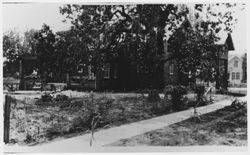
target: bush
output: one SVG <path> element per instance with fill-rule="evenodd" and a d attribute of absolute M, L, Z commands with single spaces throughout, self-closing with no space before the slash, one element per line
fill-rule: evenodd
<path fill-rule="evenodd" d="M 164 92 L 165 92 L 165 96 L 169 95 L 170 93 L 171 97 L 172 105 L 173 110 L 182 110 L 186 108 L 186 98 L 183 97 L 183 95 L 187 94 L 187 90 L 186 87 L 179 85 L 175 86 L 169 85 L 170 86 L 166 86 Z"/>
<path fill-rule="evenodd" d="M 197 95 L 197 100 L 198 102 L 202 100 L 204 97 L 205 90 L 205 86 L 203 85 L 196 85 L 195 90 L 194 90 Z"/>
<path fill-rule="evenodd" d="M 153 89 L 149 91 L 148 98 L 147 97 L 148 102 L 155 102 L 160 101 L 159 91 L 155 89 Z"/>
<path fill-rule="evenodd" d="M 41 95 L 41 97 L 40 101 L 43 102 L 52 102 L 53 98 L 49 93 L 44 93 L 46 94 Z"/>
<path fill-rule="evenodd" d="M 68 101 L 69 99 L 69 97 L 65 95 L 61 94 L 58 94 L 57 96 L 56 94 L 55 101 Z"/>

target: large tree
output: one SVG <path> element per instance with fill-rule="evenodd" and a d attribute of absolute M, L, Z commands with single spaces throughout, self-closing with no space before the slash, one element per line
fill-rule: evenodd
<path fill-rule="evenodd" d="M 20 54 L 21 54 L 22 50 L 21 38 L 19 33 L 15 31 L 9 31 L 3 34 L 3 57 L 7 60 L 5 61 L 12 62 L 16 61 L 16 60 Z"/>
<path fill-rule="evenodd" d="M 15 73 L 18 73 L 19 69 L 19 63 L 18 59 L 23 55 L 30 55 L 35 54 L 35 49 L 36 43 L 34 37 L 36 31 L 32 29 L 30 30 L 25 31 L 23 36 L 18 32 L 13 30 L 5 32 L 3 36 L 3 47 L 4 67 L 4 76 L 14 76 Z"/>
<path fill-rule="evenodd" d="M 62 14 L 66 15 L 73 25 L 72 30 L 76 32 L 77 36 L 80 41 L 84 42 L 89 52 L 89 60 L 96 70 L 104 65 L 105 59 L 115 57 L 121 53 L 121 49 L 128 49 L 125 54 L 129 61 L 137 66 L 138 71 L 148 77 L 149 83 L 153 88 L 161 88 L 164 86 L 163 71 L 164 62 L 168 60 L 164 59 L 164 38 L 172 32 L 175 31 L 182 21 L 192 13 L 194 17 L 191 22 L 196 23 L 196 19 L 202 18 L 204 20 L 197 25 L 195 23 L 192 31 L 188 31 L 177 39 L 184 40 L 180 46 L 175 46 L 175 48 L 180 47 L 178 50 L 172 50 L 173 55 L 177 56 L 178 64 L 179 68 L 184 72 L 190 70 L 194 73 L 199 69 L 201 73 L 204 72 L 211 74 L 205 78 L 210 79 L 214 73 L 214 70 L 207 70 L 212 64 L 216 53 L 212 52 L 214 43 L 219 39 L 217 34 L 222 30 L 230 32 L 233 30 L 233 26 L 236 21 L 233 17 L 232 9 L 237 4 L 229 4 L 197 4 L 192 6 L 197 12 L 190 12 L 190 5 L 175 5 L 171 4 L 153 5 L 96 5 L 92 6 L 88 5 L 65 5 L 60 10 Z M 223 10 L 217 9 L 225 7 Z"/>
<path fill-rule="evenodd" d="M 176 27 L 177 20 L 181 20 L 183 15 L 188 11 L 185 9 L 181 10 L 175 5 L 169 4 L 167 5 L 103 5 L 99 6 L 71 5 L 67 5 L 61 8 L 61 13 L 67 15 L 73 25 L 73 30 L 77 31 L 80 39 L 86 43 L 90 52 L 91 50 L 90 57 L 92 58 L 95 68 L 101 67 L 106 57 L 115 57 L 121 53 L 120 49 L 129 49 L 125 55 L 129 57 L 128 61 L 133 61 L 137 66 L 140 72 L 147 74 L 150 80 L 150 85 L 154 88 L 161 88 L 164 86 L 163 81 L 163 63 L 162 58 L 164 54 L 164 44 L 165 28 L 167 24 L 170 31 Z"/>
<path fill-rule="evenodd" d="M 36 43 L 36 47 L 37 61 L 38 73 L 43 80 L 44 84 L 45 83 L 47 82 L 49 78 L 49 74 L 53 73 L 54 67 L 55 67 L 54 63 L 57 58 L 55 54 L 55 50 L 54 46 L 55 40 L 55 35 L 52 31 L 49 26 L 44 24 L 42 27 L 42 29 L 38 31 L 35 35 Z"/>

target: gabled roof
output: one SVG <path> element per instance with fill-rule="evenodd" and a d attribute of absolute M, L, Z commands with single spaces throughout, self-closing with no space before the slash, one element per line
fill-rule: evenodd
<path fill-rule="evenodd" d="M 225 42 L 225 43 L 228 47 L 228 50 L 235 50 L 232 38 L 230 33 L 228 33 L 228 36 Z"/>
<path fill-rule="evenodd" d="M 230 55 L 232 56 L 229 56 L 228 61 L 230 61 L 234 59 L 239 59 L 237 60 L 243 61 L 242 58 L 239 57 L 234 55 Z"/>
<path fill-rule="evenodd" d="M 171 41 L 172 40 L 175 33 L 177 33 L 182 29 L 188 30 L 186 29 L 191 28 L 192 28 L 192 26 L 189 20 L 187 19 L 189 18 L 185 18 L 185 19 L 180 25 L 174 32 L 170 34 L 169 39 L 168 37 L 167 42 Z"/>
<path fill-rule="evenodd" d="M 225 45 L 225 43 L 228 47 L 228 50 L 235 50 L 234 45 L 231 34 L 224 31 L 222 31 L 218 33 L 219 40 L 215 43 L 218 45 Z"/>

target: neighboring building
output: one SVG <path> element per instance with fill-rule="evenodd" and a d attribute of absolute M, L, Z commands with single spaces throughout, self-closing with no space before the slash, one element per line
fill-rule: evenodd
<path fill-rule="evenodd" d="M 193 26 L 189 21 L 187 18 L 180 26 L 176 31 L 168 40 L 165 44 L 165 48 L 166 58 L 168 60 L 165 64 L 164 72 L 164 76 L 166 85 L 171 84 L 178 84 L 187 85 L 190 83 L 194 83 L 199 79 L 192 79 L 190 78 L 192 73 L 190 71 L 186 73 L 184 73 L 180 72 L 177 68 L 177 64 L 176 60 L 172 59 L 170 59 L 170 49 L 167 49 L 171 42 L 171 39 L 178 33 L 182 33 L 182 31 L 185 31 L 190 28 L 194 31 Z M 225 37 L 225 35 L 218 41 L 220 42 L 216 42 L 212 49 L 216 50 L 214 51 L 213 51 L 217 56 L 216 66 L 214 66 L 218 76 L 216 77 L 215 78 L 216 84 L 216 88 L 224 88 L 226 89 L 228 85 L 227 78 L 228 78 L 227 73 L 228 55 L 228 51 L 230 50 L 234 50 L 234 45 L 232 39 L 231 34 L 227 34 Z"/>
<path fill-rule="evenodd" d="M 228 64 L 228 68 L 229 80 L 230 84 L 234 86 L 237 85 L 241 84 L 242 83 L 243 73 L 243 69 L 242 64 L 243 66 L 243 61 L 240 57 L 236 56 L 232 56 L 234 57 L 230 57 L 228 61 L 229 61 Z"/>

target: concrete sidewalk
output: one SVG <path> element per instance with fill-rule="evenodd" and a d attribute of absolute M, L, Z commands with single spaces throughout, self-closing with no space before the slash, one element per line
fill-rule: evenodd
<path fill-rule="evenodd" d="M 94 143 L 92 147 L 90 147 L 90 143 L 91 135 L 89 134 L 62 140 L 34 146 L 25 146 L 11 145 L 13 146 L 4 145 L 4 153 L 17 153 L 19 152 L 26 153 L 34 152 L 33 153 L 66 153 L 73 152 L 77 153 L 84 152 L 95 152 L 98 150 L 102 150 L 110 147 L 101 147 L 117 141 L 121 139 L 128 138 L 148 132 L 154 130 L 159 129 L 164 127 L 181 121 L 189 118 L 193 116 L 193 109 L 189 109 L 184 111 L 174 113 L 154 118 L 133 123 L 111 128 L 109 129 L 104 129 L 99 131 L 95 133 L 95 139 Z M 199 113 L 203 114 L 211 112 L 224 107 L 231 104 L 232 100 L 225 100 L 206 106 L 197 108 Z M 247 101 L 247 97 L 238 98 L 243 101 Z"/>

